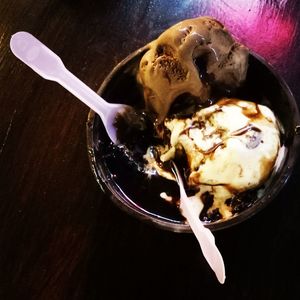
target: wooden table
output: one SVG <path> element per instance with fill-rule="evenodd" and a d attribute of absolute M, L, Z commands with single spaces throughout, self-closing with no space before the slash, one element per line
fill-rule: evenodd
<path fill-rule="evenodd" d="M 298 162 L 289 182 L 272 203 L 258 215 L 239 225 L 216 233 L 216 240 L 226 264 L 227 278 L 225 286 L 219 285 L 204 259 L 193 235 L 167 232 L 143 223 L 117 209 L 98 186 L 90 169 L 87 155 L 85 125 L 89 109 L 57 84 L 44 80 L 14 57 L 8 48 L 11 34 L 22 30 L 31 32 L 62 57 L 67 67 L 95 91 L 114 65 L 134 50 L 155 38 L 166 28 L 182 19 L 210 14 L 223 22 L 238 39 L 269 61 L 286 80 L 299 104 L 300 90 L 300 34 L 299 30 L 300 6 L 297 0 L 199 1 L 126 0 L 122 1 L 46 0 L 42 1 L 24 0 L 1 0 L 0 5 L 0 299 L 210 299 L 299 299 L 300 281 L 300 191 L 299 186 L 300 166 Z"/>

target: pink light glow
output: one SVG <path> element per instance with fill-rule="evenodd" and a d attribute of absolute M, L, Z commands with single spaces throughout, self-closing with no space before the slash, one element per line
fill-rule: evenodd
<path fill-rule="evenodd" d="M 269 62 L 274 63 L 287 56 L 293 44 L 296 31 L 296 22 L 289 17 L 282 14 L 283 9 L 286 4 L 286 1 L 279 1 L 276 6 L 265 3 L 262 1 L 257 0 L 249 2 L 247 1 L 237 0 L 235 1 L 224 1 L 218 6 L 211 6 L 212 15 L 224 23 L 231 33 L 232 33 L 243 43 L 255 52 L 266 58 Z"/>

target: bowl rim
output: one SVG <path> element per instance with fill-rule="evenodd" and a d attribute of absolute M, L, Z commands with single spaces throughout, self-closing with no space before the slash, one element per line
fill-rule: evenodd
<path fill-rule="evenodd" d="M 272 194 L 269 192 L 258 198 L 252 206 L 235 215 L 229 219 L 224 221 L 219 221 L 212 223 L 203 223 L 206 227 L 213 231 L 215 231 L 231 227 L 245 221 L 258 213 L 269 204 L 272 200 L 276 198 L 278 194 L 282 189 L 291 175 L 294 167 L 299 156 L 297 149 L 300 149 L 300 118 L 298 106 L 294 96 L 286 82 L 279 74 L 271 64 L 267 62 L 264 58 L 250 50 L 248 55 L 251 55 L 261 63 L 271 72 L 286 95 L 291 110 L 294 111 L 293 118 L 294 130 L 291 144 L 285 158 L 280 167 L 281 169 L 280 174 L 273 184 Z M 99 169 L 96 159 L 94 148 L 93 134 L 94 124 L 96 113 L 90 109 L 86 124 L 86 132 L 89 163 L 93 174 L 102 191 L 109 194 L 112 201 L 120 208 L 129 214 L 147 223 L 151 223 L 159 228 L 175 232 L 181 232 L 192 233 L 190 226 L 186 223 L 174 221 L 150 212 L 142 208 L 135 203 L 123 193 L 122 195 L 126 200 L 123 199 L 120 194 L 112 187 L 110 182 L 106 179 L 102 168 Z M 149 43 L 133 52 L 117 64 L 105 78 L 97 92 L 100 96 L 103 92 L 108 84 L 124 65 L 144 52 L 149 49 Z"/>

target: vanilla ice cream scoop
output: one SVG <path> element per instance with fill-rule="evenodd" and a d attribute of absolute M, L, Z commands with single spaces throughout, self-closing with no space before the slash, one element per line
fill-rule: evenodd
<path fill-rule="evenodd" d="M 210 17 L 200 17 L 198 18 L 185 20 L 173 26 L 164 32 L 155 40 L 149 44 L 150 49 L 145 54 L 141 60 L 137 77 L 143 88 L 146 107 L 156 113 L 159 123 L 163 121 L 167 114 L 172 104 L 178 96 L 187 93 L 195 97 L 200 102 L 207 101 L 210 95 L 211 83 L 227 86 L 231 88 L 237 87 L 245 80 L 248 66 L 248 49 L 236 42 L 230 34 L 222 24 L 216 20 Z M 195 61 L 200 59 L 203 70 L 199 70 Z M 209 76 L 209 82 L 204 78 Z"/>
<path fill-rule="evenodd" d="M 191 118 L 181 119 L 165 119 L 165 126 L 171 131 L 170 144 L 156 148 L 160 154 L 159 161 L 153 159 L 149 153 L 146 156 L 149 168 L 154 168 L 161 175 L 171 179 L 170 174 L 161 168 L 162 163 L 182 155 L 186 155 L 189 172 L 187 180 L 189 186 L 199 188 L 198 196 L 199 201 L 204 194 L 209 193 L 213 198 L 213 203 L 211 207 L 211 211 L 217 210 L 224 217 L 230 217 L 232 212 L 225 202 L 239 193 L 258 187 L 265 182 L 273 169 L 280 146 L 280 133 L 276 119 L 273 113 L 268 107 L 251 102 L 234 99 L 222 99 L 214 105 L 197 111 Z"/>

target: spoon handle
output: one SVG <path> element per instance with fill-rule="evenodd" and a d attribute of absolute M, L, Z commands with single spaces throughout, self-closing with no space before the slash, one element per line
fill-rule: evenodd
<path fill-rule="evenodd" d="M 211 231 L 203 226 L 199 218 L 194 212 L 189 199 L 185 196 L 181 196 L 181 202 L 180 207 L 182 210 L 185 217 L 187 218 L 188 222 L 192 229 L 200 245 L 203 254 L 208 263 L 212 269 L 215 273 L 220 283 L 224 284 L 225 280 L 225 268 L 223 259 L 215 243 L 215 239 Z"/>
<path fill-rule="evenodd" d="M 102 117 L 104 117 L 107 113 L 111 105 L 101 98 L 101 97 L 75 76 L 65 67 L 61 59 L 52 51 L 32 35 L 27 32 L 19 32 L 11 36 L 10 47 L 14 55 L 31 68 L 42 77 L 49 80 L 56 81 L 78 98 Z"/>
<path fill-rule="evenodd" d="M 180 189 L 180 207 L 198 241 L 200 245 L 203 254 L 208 263 L 212 269 L 215 273 L 219 282 L 223 284 L 225 281 L 225 269 L 224 262 L 222 256 L 215 243 L 215 239 L 211 231 L 205 227 L 200 220 L 198 215 L 196 214 L 191 202 L 188 198 L 185 191 L 183 182 L 177 167 L 173 161 L 172 166 L 174 170 L 175 177 Z"/>

